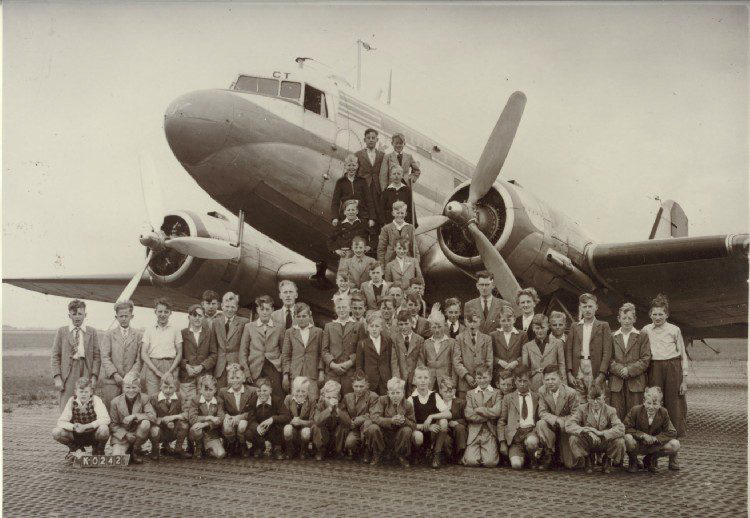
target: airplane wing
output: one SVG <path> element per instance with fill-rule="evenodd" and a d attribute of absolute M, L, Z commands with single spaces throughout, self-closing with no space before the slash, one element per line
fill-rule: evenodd
<path fill-rule="evenodd" d="M 117 300 L 121 293 L 132 277 L 132 273 L 95 275 L 91 276 L 63 276 L 24 278 L 4 278 L 2 282 L 29 290 L 47 294 L 65 297 L 107 302 L 113 302 Z M 174 290 L 152 285 L 148 274 L 144 273 L 136 291 L 132 297 L 135 306 L 154 307 L 153 301 L 157 298 L 167 296 L 172 301 L 175 311 L 185 312 L 189 306 L 200 301 Z"/>
<path fill-rule="evenodd" d="M 637 242 L 594 245 L 587 250 L 589 263 L 597 277 L 607 286 L 638 305 L 647 307 L 651 299 L 660 292 L 667 295 L 670 302 L 670 319 L 688 331 L 688 335 L 697 338 L 746 337 L 748 318 L 748 234 L 684 237 Z"/>

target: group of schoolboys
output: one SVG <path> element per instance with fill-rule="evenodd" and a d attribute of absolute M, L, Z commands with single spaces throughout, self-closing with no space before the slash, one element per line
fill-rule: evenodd
<path fill-rule="evenodd" d="M 679 469 L 676 459 L 681 432 L 671 424 L 685 416 L 673 413 L 668 395 L 675 394 L 678 411 L 684 409 L 684 345 L 678 328 L 666 322 L 669 307 L 661 295 L 651 305 L 652 324 L 639 331 L 634 328 L 635 306 L 626 303 L 619 311 L 620 329 L 613 334 L 606 323 L 595 319 L 596 298 L 586 293 L 580 297 L 581 321 L 571 327 L 566 337 L 566 314 L 532 314 L 539 297 L 532 288 L 519 291 L 516 302 L 524 314 L 517 324 L 511 305 L 491 295 L 495 284 L 490 272 L 479 272 L 477 286 L 480 296 L 462 306 L 458 299 L 450 299 L 427 314 L 422 280 L 413 277 L 406 284 L 382 280 L 382 262 L 375 261 L 367 270 L 370 278 L 358 287 L 342 283 L 333 299 L 337 318 L 321 328 L 314 326 L 309 306 L 298 302 L 295 283 L 283 280 L 278 287 L 283 306 L 275 312 L 271 296 L 256 298 L 257 321 L 237 316 L 238 296 L 228 292 L 221 300 L 213 291 L 204 293 L 204 303 L 189 307 L 189 327 L 178 331 L 169 321 L 171 306 L 165 298 L 155 302 L 156 323 L 141 333 L 130 327 L 134 307 L 129 301 L 115 304 L 117 326 L 105 333 L 100 347 L 95 329 L 83 326 L 86 304 L 75 299 L 68 306 L 71 325 L 59 329 L 53 345 L 52 366 L 63 412 L 52 435 L 73 453 L 89 445 L 100 455 L 109 440 L 113 454 L 131 453 L 133 463 L 143 463 L 143 444 L 150 440 L 153 461 L 165 453 L 181 458 L 272 455 L 275 459 L 336 456 L 356 458 L 376 466 L 389 456 L 404 466 L 424 461 L 437 468 L 444 462 L 459 462 L 468 466 L 550 467 L 554 465 L 581 466 L 592 473 L 599 453 L 605 474 L 628 454 L 628 471 L 657 470 L 659 456 L 670 456 L 670 469 Z M 648 340 L 654 334 L 658 350 Z"/>

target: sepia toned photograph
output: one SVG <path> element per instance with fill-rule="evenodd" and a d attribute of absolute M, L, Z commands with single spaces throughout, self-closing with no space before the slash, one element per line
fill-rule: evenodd
<path fill-rule="evenodd" d="M 3 4 L 2 513 L 8 516 L 405 516 L 747 516 L 748 227 L 748 3 L 352 2 L 51 2 L 11 0 Z"/>

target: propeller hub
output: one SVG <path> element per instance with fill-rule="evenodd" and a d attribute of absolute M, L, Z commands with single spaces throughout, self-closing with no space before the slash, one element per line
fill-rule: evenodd
<path fill-rule="evenodd" d="M 165 249 L 165 242 L 163 233 L 155 232 L 149 232 L 140 236 L 139 240 L 142 245 L 148 248 L 157 252 Z"/>
<path fill-rule="evenodd" d="M 446 205 L 445 214 L 452 222 L 458 225 L 466 225 L 474 216 L 474 212 L 467 204 L 456 201 L 451 201 Z"/>

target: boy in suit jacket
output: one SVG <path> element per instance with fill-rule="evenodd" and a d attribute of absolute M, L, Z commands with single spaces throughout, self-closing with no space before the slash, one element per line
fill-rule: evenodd
<path fill-rule="evenodd" d="M 455 338 L 464 331 L 466 327 L 460 320 L 462 309 L 462 305 L 459 299 L 455 298 L 448 298 L 444 304 L 444 313 L 446 317 L 446 332 L 450 338 Z"/>
<path fill-rule="evenodd" d="M 328 380 L 321 389 L 319 398 L 314 409 L 312 432 L 312 441 L 315 452 L 315 459 L 320 462 L 333 451 L 339 456 L 343 454 L 343 450 L 338 448 L 337 438 L 341 435 L 340 429 L 344 426 L 341 407 L 341 386 L 336 380 Z"/>
<path fill-rule="evenodd" d="M 502 401 L 501 394 L 490 386 L 491 371 L 482 363 L 475 371 L 475 378 L 478 386 L 467 393 L 465 416 L 468 426 L 467 446 L 461 463 L 468 466 L 496 467 L 499 461 L 497 442 L 498 437 L 497 428 L 497 420 L 501 413 L 502 407 Z"/>
<path fill-rule="evenodd" d="M 416 427 L 414 408 L 410 399 L 404 399 L 404 392 L 405 382 L 399 378 L 394 377 L 387 381 L 387 395 L 381 396 L 371 409 L 371 419 L 372 423 L 367 429 L 366 435 L 372 452 L 372 459 L 370 464 L 374 466 L 380 464 L 382 455 L 386 449 L 395 453 L 398 461 L 402 467 L 411 467 L 408 458 L 411 453 L 411 436 Z"/>
<path fill-rule="evenodd" d="M 273 449 L 273 458 L 277 460 L 283 460 L 284 456 L 282 452 L 283 438 L 283 427 L 292 420 L 288 410 L 284 405 L 281 394 L 273 395 L 271 382 L 266 378 L 260 378 L 256 380 L 257 392 L 252 392 L 247 406 L 248 412 L 248 427 L 245 439 L 252 443 L 252 450 L 254 458 L 258 459 L 263 458 L 266 442 L 270 442 Z"/>
<path fill-rule="evenodd" d="M 543 384 L 543 370 L 550 365 L 556 365 L 559 369 L 561 378 L 565 381 L 565 359 L 564 344 L 549 334 L 548 316 L 541 314 L 536 314 L 532 320 L 530 327 L 534 335 L 534 339 L 524 344 L 522 350 L 522 364 L 529 368 L 531 375 L 531 391 L 537 391 Z"/>
<path fill-rule="evenodd" d="M 110 422 L 110 416 L 102 400 L 97 396 L 93 395 L 90 378 L 85 377 L 77 379 L 75 395 L 68 400 L 52 433 L 54 440 L 69 447 L 69 451 L 66 456 L 66 460 L 73 462 L 77 450 L 84 450 L 84 446 L 93 446 L 92 455 L 103 455 L 106 444 L 110 436 L 109 426 Z"/>
<path fill-rule="evenodd" d="M 407 185 L 402 181 L 403 175 L 403 169 L 399 166 L 394 166 L 391 170 L 391 182 L 383 191 L 380 198 L 380 209 L 384 223 L 387 224 L 394 220 L 393 208 L 396 203 L 403 203 L 406 207 L 405 220 L 410 223 L 417 223 L 413 218 L 411 210 L 412 204 L 412 194 L 411 187 Z"/>
<path fill-rule="evenodd" d="M 581 386 L 595 383 L 601 386 L 607 373 L 612 356 L 612 334 L 608 323 L 596 319 L 597 301 L 596 296 L 586 293 L 579 296 L 579 306 L 582 316 L 582 320 L 572 326 L 565 345 L 566 357 L 566 366 L 568 370 L 568 384 Z"/>
<path fill-rule="evenodd" d="M 379 176 L 385 154 L 376 147 L 378 140 L 378 133 L 375 129 L 367 128 L 364 137 L 366 147 L 360 150 L 355 154 L 357 158 L 358 164 L 357 175 L 365 180 L 374 199 L 378 199 L 381 191 L 379 180 Z"/>
<path fill-rule="evenodd" d="M 394 133 L 391 139 L 393 150 L 394 151 L 384 156 L 382 163 L 379 176 L 379 182 L 381 193 L 392 180 L 391 175 L 392 171 L 396 166 L 400 166 L 402 170 L 403 178 L 406 184 L 410 186 L 417 181 L 420 175 L 420 170 L 419 163 L 414 160 L 412 155 L 403 151 L 405 144 L 405 138 L 403 134 L 399 133 Z"/>
<path fill-rule="evenodd" d="M 244 327 L 250 320 L 236 315 L 238 307 L 239 299 L 234 293 L 228 292 L 222 298 L 222 309 L 223 317 L 216 318 L 212 323 L 211 336 L 217 352 L 217 359 L 213 375 L 217 380 L 219 389 L 227 386 L 226 366 L 231 363 L 240 363 L 240 348 Z"/>
<path fill-rule="evenodd" d="M 493 345 L 494 377 L 496 380 L 498 373 L 502 370 L 513 370 L 522 363 L 522 353 L 525 336 L 512 326 L 515 319 L 512 308 L 506 306 L 502 308 L 499 321 L 501 328 L 490 333 Z"/>
<path fill-rule="evenodd" d="M 369 242 L 369 233 L 367 224 L 358 217 L 358 200 L 347 200 L 344 204 L 343 210 L 345 217 L 334 229 L 334 232 L 329 236 L 327 244 L 330 251 L 335 253 L 341 257 L 346 257 L 350 255 L 352 242 L 355 237 L 359 236 Z"/>
<path fill-rule="evenodd" d="M 199 395 L 191 401 L 188 410 L 188 419 L 190 427 L 189 436 L 195 446 L 193 458 L 199 460 L 203 458 L 203 452 L 214 458 L 221 459 L 227 455 L 223 446 L 220 435 L 225 414 L 223 400 L 216 397 L 216 380 L 211 374 L 205 374 L 200 378 L 198 383 Z"/>
<path fill-rule="evenodd" d="M 481 364 L 487 365 L 491 372 L 493 364 L 493 351 L 492 340 L 489 336 L 479 332 L 480 320 L 479 316 L 470 309 L 466 312 L 465 318 L 468 328 L 456 337 L 453 358 L 453 367 L 458 379 L 458 397 L 464 400 L 468 391 L 476 387 L 476 380 L 474 376 L 475 369 Z"/>
<path fill-rule="evenodd" d="M 662 407 L 663 393 L 659 387 L 650 387 L 645 390 L 644 404 L 636 406 L 629 410 L 624 422 L 626 436 L 624 438 L 629 461 L 628 472 L 634 473 L 638 470 L 637 455 L 645 455 L 644 463 L 652 473 L 658 472 L 658 455 L 672 455 L 677 453 L 681 447 L 677 437 L 677 432 L 670 419 L 667 409 Z"/>
<path fill-rule="evenodd" d="M 520 469 L 524 467 L 526 455 L 534 463 L 535 453 L 539 446 L 539 439 L 534 429 L 539 416 L 538 395 L 530 390 L 530 376 L 528 370 L 523 364 L 514 370 L 515 391 L 503 397 L 501 414 L 497 424 L 497 432 L 500 452 L 508 455 L 512 469 Z"/>
<path fill-rule="evenodd" d="M 445 336 L 445 323 L 444 316 L 439 312 L 431 315 L 429 321 L 430 325 L 431 337 L 425 340 L 421 352 L 418 365 L 426 366 L 429 369 L 431 378 L 429 386 L 431 390 L 436 387 L 439 379 L 446 376 L 456 382 L 456 374 L 454 370 L 454 360 L 456 345 L 456 341 Z"/>
<path fill-rule="evenodd" d="M 543 453 L 539 468 L 540 470 L 549 470 L 556 455 L 564 466 L 570 469 L 575 465 L 569 441 L 569 435 L 566 431 L 567 420 L 578 406 L 578 395 L 576 390 L 565 385 L 556 365 L 549 365 L 543 370 L 544 384 L 538 391 L 539 418 L 536 424 L 536 432 L 543 448 Z"/>
<path fill-rule="evenodd" d="M 490 272 L 485 270 L 477 273 L 478 280 L 476 284 L 480 297 L 471 300 L 465 304 L 464 310 L 471 308 L 481 319 L 480 331 L 485 334 L 490 334 L 500 327 L 500 319 L 503 307 L 510 307 L 510 304 L 502 299 L 493 296 L 492 293 L 495 286 L 494 279 L 494 275 Z"/>
<path fill-rule="evenodd" d="M 593 473 L 593 467 L 595 463 L 594 453 L 604 453 L 602 473 L 611 473 L 612 462 L 621 463 L 625 452 L 625 446 L 624 437 L 625 427 L 618 417 L 615 409 L 604 402 L 604 393 L 598 384 L 592 383 L 588 391 L 588 402 L 579 406 L 566 422 L 566 431 L 571 435 L 570 440 L 571 450 L 575 459 L 584 458 L 586 473 Z"/>
<path fill-rule="evenodd" d="M 375 205 L 378 200 L 372 198 L 371 192 L 366 180 L 364 178 L 357 176 L 358 160 L 354 154 L 349 154 L 344 161 L 345 171 L 344 175 L 335 182 L 331 203 L 332 226 L 337 226 L 342 216 L 342 204 L 348 200 L 353 199 L 357 200 L 359 210 L 358 217 L 373 226 L 377 217 L 377 209 Z"/>
<path fill-rule="evenodd" d="M 260 378 L 265 378 L 270 381 L 273 395 L 279 397 L 283 394 L 282 383 L 282 373 L 281 359 L 283 342 L 285 331 L 283 326 L 276 323 L 272 318 L 273 308 L 273 302 L 270 296 L 264 295 L 255 299 L 258 315 L 258 319 L 245 325 L 241 339 L 240 352 L 240 362 L 252 385 Z"/>
<path fill-rule="evenodd" d="M 409 248 L 408 240 L 404 238 L 399 238 L 396 242 L 395 251 L 396 249 L 396 257 L 386 265 L 385 274 L 385 280 L 401 287 L 405 291 L 409 289 L 409 280 L 415 277 L 423 279 L 419 263 L 416 259 L 407 257 L 407 252 Z"/>
<path fill-rule="evenodd" d="M 370 416 L 371 407 L 378 401 L 378 395 L 370 390 L 365 373 L 359 369 L 355 374 L 353 381 L 353 391 L 343 396 L 340 412 L 340 419 L 341 425 L 337 431 L 337 450 L 346 452 L 350 459 L 359 453 L 362 453 L 361 459 L 363 463 L 369 463 L 371 459 L 371 454 L 365 438 L 365 432 L 371 423 Z"/>
<path fill-rule="evenodd" d="M 210 328 L 204 324 L 204 309 L 201 305 L 195 304 L 188 308 L 189 327 L 181 330 L 183 350 L 179 371 L 179 390 L 183 406 L 187 409 L 189 403 L 197 394 L 197 381 L 201 375 L 213 372 L 217 357 L 216 344 L 211 338 Z"/>
<path fill-rule="evenodd" d="M 457 399 L 455 385 L 449 378 L 441 378 L 439 385 L 439 393 L 445 403 L 450 410 L 451 416 L 447 421 L 448 427 L 444 444 L 443 452 L 446 460 L 451 463 L 458 463 L 463 457 L 467 442 L 467 424 L 465 418 L 466 401 L 463 399 Z"/>
<path fill-rule="evenodd" d="M 285 397 L 284 406 L 292 419 L 283 427 L 283 435 L 286 448 L 285 459 L 291 459 L 298 450 L 300 459 L 305 459 L 312 436 L 312 428 L 316 400 L 310 398 L 310 388 L 311 380 L 304 376 L 298 376 L 293 379 L 292 393 Z"/>
<path fill-rule="evenodd" d="M 131 451 L 131 461 L 135 464 L 142 464 L 143 460 L 140 454 L 140 448 L 149 438 L 151 425 L 156 422 L 156 414 L 150 402 L 147 394 L 140 391 L 141 381 L 137 373 L 128 373 L 123 380 L 123 393 L 112 400 L 110 411 L 110 432 L 113 455 L 124 455 Z"/>
<path fill-rule="evenodd" d="M 322 356 L 327 381 L 336 381 L 340 386 L 342 396 L 352 391 L 352 381 L 356 356 L 356 325 L 354 319 L 350 315 L 350 302 L 348 297 L 334 295 L 334 303 L 337 319 L 326 324 L 323 331 L 322 344 Z"/>
<path fill-rule="evenodd" d="M 311 399 L 316 400 L 318 393 L 318 383 L 322 384 L 324 380 L 324 368 L 322 356 L 322 348 L 323 330 L 314 326 L 311 321 L 311 314 L 309 306 L 304 303 L 297 303 L 295 307 L 295 325 L 285 332 L 282 350 L 282 365 L 283 379 L 282 384 L 285 390 L 289 389 L 291 379 L 303 376 L 310 379 L 309 387 Z"/>
<path fill-rule="evenodd" d="M 408 256 L 419 258 L 419 254 L 418 250 L 414 250 L 414 227 L 409 221 L 405 220 L 407 213 L 407 208 L 406 204 L 400 201 L 395 201 L 391 210 L 392 219 L 381 228 L 377 247 L 377 255 L 378 259 L 384 267 L 396 257 L 396 245 L 399 239 L 405 239 L 407 246 L 406 248 Z"/>
<path fill-rule="evenodd" d="M 413 392 L 413 378 L 414 372 L 422 356 L 422 352 L 424 341 L 422 337 L 413 331 L 412 326 L 410 313 L 406 310 L 402 310 L 398 312 L 397 319 L 398 332 L 396 333 L 393 341 L 394 345 L 394 352 L 395 364 L 392 370 L 393 375 L 397 376 L 406 381 L 406 389 L 407 393 Z"/>
<path fill-rule="evenodd" d="M 646 385 L 646 374 L 651 358 L 651 350 L 647 333 L 639 331 L 633 327 L 636 319 L 636 313 L 635 306 L 629 302 L 620 307 L 618 319 L 621 325 L 620 329 L 613 334 L 613 354 L 609 369 L 610 373 L 609 379 L 610 397 L 611 404 L 617 411 L 619 418 L 624 419 L 630 409 L 643 403 L 643 395 Z"/>
<path fill-rule="evenodd" d="M 383 395 L 387 393 L 387 384 L 392 375 L 395 361 L 391 337 L 382 333 L 382 317 L 379 311 L 370 311 L 366 315 L 367 336 L 358 342 L 356 353 L 356 369 L 364 372 L 369 385 L 376 393 Z"/>
<path fill-rule="evenodd" d="M 345 257 L 340 260 L 338 269 L 337 276 L 344 275 L 349 281 L 350 287 L 360 289 L 362 284 L 369 280 L 369 269 L 378 262 L 373 258 L 365 255 L 366 242 L 364 238 L 358 235 L 353 238 L 351 243 L 351 247 L 353 254 L 351 257 Z"/>
<path fill-rule="evenodd" d="M 248 428 L 249 400 L 256 389 L 245 386 L 245 372 L 238 363 L 231 363 L 226 368 L 228 386 L 219 390 L 219 397 L 222 401 L 225 413 L 222 425 L 222 434 L 226 442 L 227 449 L 230 456 L 246 457 L 247 453 L 245 437 Z"/>
<path fill-rule="evenodd" d="M 101 367 L 100 350 L 97 331 L 89 326 L 82 326 L 86 316 L 86 306 L 84 302 L 76 299 L 68 303 L 68 315 L 71 321 L 70 325 L 59 328 L 53 341 L 51 359 L 51 366 L 55 387 L 59 392 L 59 407 L 61 412 L 75 392 L 76 381 L 80 378 L 85 377 L 90 379 L 92 386 L 96 386 L 97 380 Z"/>
<path fill-rule="evenodd" d="M 381 263 L 377 261 L 369 265 L 368 270 L 369 280 L 362 283 L 361 290 L 365 297 L 366 301 L 367 309 L 371 310 L 375 310 L 379 308 L 379 299 L 386 296 L 388 290 L 391 284 L 383 280 L 384 267 Z"/>
<path fill-rule="evenodd" d="M 184 443 L 189 431 L 187 408 L 183 409 L 182 402 L 178 396 L 174 377 L 170 372 L 162 376 L 160 393 L 150 397 L 150 402 L 155 411 L 156 419 L 150 429 L 151 459 L 155 461 L 159 461 L 161 453 L 175 456 L 179 458 L 189 458 L 190 456 L 184 449 Z M 175 440 L 175 450 L 171 449 L 169 444 Z"/>
<path fill-rule="evenodd" d="M 101 350 L 101 366 L 99 378 L 99 392 L 104 404 L 108 409 L 112 399 L 122 393 L 122 381 L 127 372 L 140 372 L 140 352 L 141 332 L 132 328 L 129 324 L 133 317 L 133 302 L 127 300 L 115 304 L 115 317 L 119 325 L 105 333 L 100 346 Z"/>
<path fill-rule="evenodd" d="M 202 295 L 201 305 L 204 313 L 204 324 L 210 327 L 212 320 L 220 315 L 221 315 L 220 307 L 221 301 L 219 294 L 212 290 L 205 290 Z"/>

